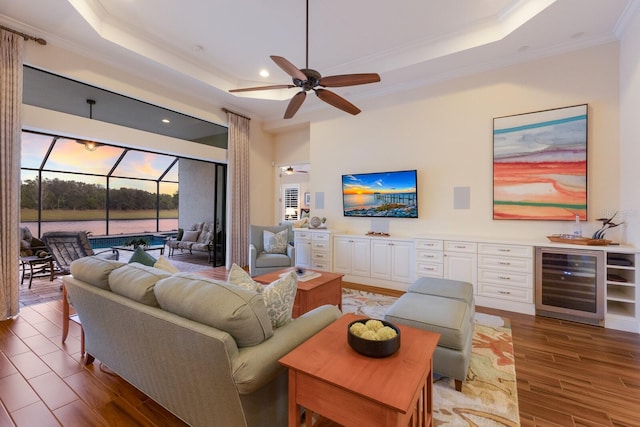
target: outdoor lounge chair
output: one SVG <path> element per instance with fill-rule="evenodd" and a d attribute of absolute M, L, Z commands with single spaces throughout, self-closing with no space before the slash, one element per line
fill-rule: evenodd
<path fill-rule="evenodd" d="M 53 258 L 58 268 L 62 274 L 70 274 L 70 265 L 74 260 L 89 256 L 98 255 L 108 259 L 118 260 L 119 256 L 118 250 L 110 248 L 96 252 L 92 248 L 87 236 L 86 232 L 47 232 L 42 235 L 42 239 L 48 251 Z M 69 328 L 69 307 L 70 301 L 63 302 L 63 320 L 62 343 L 64 343 L 68 334 Z"/>

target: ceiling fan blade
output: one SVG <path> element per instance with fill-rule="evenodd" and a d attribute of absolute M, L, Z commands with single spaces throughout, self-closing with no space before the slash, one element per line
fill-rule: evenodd
<path fill-rule="evenodd" d="M 319 85 L 325 87 L 340 87 L 380 82 L 380 76 L 376 73 L 364 73 L 362 74 L 354 74 L 338 75 L 323 77 L 319 80 Z"/>
<path fill-rule="evenodd" d="M 306 97 L 306 91 L 301 91 L 296 94 L 290 101 L 284 115 L 284 119 L 288 119 L 293 117 L 301 106 L 304 101 Z"/>
<path fill-rule="evenodd" d="M 294 85 L 269 85 L 271 86 L 250 87 L 248 88 L 232 89 L 228 91 L 232 93 L 237 92 L 255 91 L 264 90 L 281 89 L 285 89 L 297 87 Z"/>
<path fill-rule="evenodd" d="M 285 58 L 280 56 L 271 55 L 270 58 L 284 71 L 292 77 L 299 80 L 303 81 L 307 81 L 307 76 L 299 69 Z"/>
<path fill-rule="evenodd" d="M 325 102 L 335 107 L 353 115 L 358 115 L 361 111 L 359 108 L 352 104 L 348 101 L 340 96 L 328 90 L 322 89 L 314 89 L 318 97 Z"/>

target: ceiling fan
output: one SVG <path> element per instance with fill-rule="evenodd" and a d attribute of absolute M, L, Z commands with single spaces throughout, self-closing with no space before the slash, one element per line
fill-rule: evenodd
<path fill-rule="evenodd" d="M 283 57 L 273 55 L 269 56 L 280 68 L 292 77 L 293 84 L 281 85 L 274 85 L 235 89 L 228 92 L 240 92 L 277 89 L 284 89 L 298 87 L 302 89 L 290 101 L 284 115 L 284 119 L 292 118 L 300 108 L 306 97 L 306 92 L 313 90 L 321 100 L 335 107 L 353 115 L 360 113 L 360 109 L 342 97 L 324 88 L 325 87 L 341 87 L 379 82 L 381 77 L 376 73 L 347 74 L 322 77 L 318 71 L 309 68 L 308 64 L 309 28 L 309 0 L 306 0 L 306 68 L 300 69 Z"/>
<path fill-rule="evenodd" d="M 285 167 L 283 167 L 281 168 L 284 173 L 288 175 L 290 175 L 296 173 L 308 173 L 308 171 L 306 170 L 296 169 L 295 171 L 294 168 L 292 166 Z"/>

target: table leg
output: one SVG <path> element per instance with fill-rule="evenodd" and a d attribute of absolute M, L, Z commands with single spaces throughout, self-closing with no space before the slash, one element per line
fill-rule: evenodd
<path fill-rule="evenodd" d="M 33 271 L 33 265 L 30 261 L 29 263 L 30 271 L 29 285 L 28 288 L 31 289 L 33 276 L 34 272 Z"/>

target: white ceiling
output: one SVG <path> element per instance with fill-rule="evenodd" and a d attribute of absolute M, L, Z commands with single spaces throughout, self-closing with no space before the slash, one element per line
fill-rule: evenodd
<path fill-rule="evenodd" d="M 0 24 L 44 38 L 51 45 L 57 45 L 138 76 L 185 91 L 191 95 L 264 120 L 275 128 L 317 117 L 346 115 L 314 97 L 309 96 L 295 118 L 287 122 L 282 117 L 288 101 L 299 89 L 251 92 L 230 95 L 228 89 L 275 84 L 289 84 L 292 80 L 270 60 L 269 55 L 283 56 L 300 68 L 305 68 L 305 0 L 19 0 L 0 0 Z M 629 15 L 639 6 L 636 0 L 309 0 L 309 66 L 324 75 L 375 72 L 381 74 L 381 83 L 332 89 L 364 110 L 384 103 L 384 97 L 452 78 L 616 40 Z M 268 79 L 258 76 L 261 69 L 270 71 Z"/>

